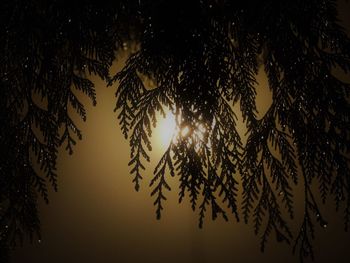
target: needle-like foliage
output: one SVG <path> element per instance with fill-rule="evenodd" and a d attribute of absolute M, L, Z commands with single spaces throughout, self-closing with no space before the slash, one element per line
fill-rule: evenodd
<path fill-rule="evenodd" d="M 313 256 L 312 241 L 315 231 L 315 223 L 328 227 L 319 205 L 331 195 L 338 209 L 343 209 L 346 230 L 350 221 L 350 179 L 349 158 L 350 144 L 349 113 L 349 84 L 337 72 L 348 73 L 350 68 L 350 41 L 338 21 L 335 0 L 253 1 L 201 0 L 195 1 L 155 0 L 116 1 L 108 6 L 87 1 L 56 2 L 33 1 L 3 1 L 1 11 L 1 54 L 0 142 L 1 146 L 0 187 L 0 220 L 1 249 L 12 246 L 24 236 L 39 234 L 40 224 L 37 209 L 37 194 L 48 200 L 48 181 L 57 189 L 56 160 L 58 147 L 62 145 L 72 154 L 75 141 L 83 136 L 72 119 L 70 109 L 74 109 L 83 120 L 87 118 L 84 106 L 76 94 L 76 90 L 83 92 L 96 104 L 94 84 L 86 77 L 93 72 L 113 86 L 117 86 L 115 107 L 123 135 L 129 140 L 131 149 L 130 170 L 136 190 L 140 189 L 145 173 L 145 163 L 150 161 L 152 129 L 157 125 L 157 112 L 164 116 L 168 110 L 175 116 L 176 130 L 170 143 L 155 168 L 153 177 L 149 179 L 157 217 L 161 217 L 167 194 L 171 189 L 168 176 L 177 177 L 179 181 L 179 202 L 188 199 L 193 210 L 197 210 L 200 228 L 209 209 L 213 220 L 220 215 L 226 220 L 231 216 L 250 224 L 261 240 L 261 249 L 264 250 L 269 237 L 274 234 L 279 242 L 284 241 L 293 245 L 294 252 L 299 254 L 300 261 Z M 261 67 L 266 74 L 273 101 L 264 115 L 259 114 L 257 103 L 257 73 Z M 137 46 L 137 50 L 131 54 L 124 68 L 114 76 L 109 77 L 109 69 L 119 48 L 129 44 Z M 303 198 L 301 225 L 294 231 L 296 196 L 299 187 Z M 246 138 L 238 132 L 238 120 L 241 115 L 247 129 Z M 146 85 L 146 79 L 156 84 L 151 88 Z"/>

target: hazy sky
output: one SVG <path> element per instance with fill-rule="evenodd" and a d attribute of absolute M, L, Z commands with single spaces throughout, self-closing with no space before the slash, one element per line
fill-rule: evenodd
<path fill-rule="evenodd" d="M 295 263 L 299 261 L 292 255 L 290 246 L 276 242 L 273 234 L 264 254 L 259 251 L 259 237 L 254 235 L 252 227 L 243 223 L 236 223 L 232 216 L 229 222 L 225 222 L 220 218 L 216 221 L 211 221 L 209 212 L 203 229 L 198 229 L 198 214 L 191 211 L 189 203 L 178 204 L 177 178 L 170 179 L 173 191 L 167 194 L 167 200 L 161 221 L 155 220 L 155 210 L 148 186 L 155 163 L 150 164 L 142 184 L 140 192 L 135 192 L 127 164 L 129 160 L 129 144 L 122 136 L 116 115 L 113 111 L 115 105 L 114 88 L 107 88 L 105 82 L 95 78 L 97 97 L 97 106 L 93 108 L 87 98 L 82 97 L 82 101 L 86 105 L 88 118 L 86 122 L 77 121 L 83 133 L 83 140 L 78 143 L 72 156 L 63 150 L 59 152 L 58 164 L 59 184 L 59 192 L 50 194 L 50 205 L 40 204 L 40 209 L 42 224 L 42 241 L 31 244 L 26 243 L 23 248 L 18 248 L 13 254 L 12 263 L 30 262 L 43 263 L 73 263 L 77 262 L 92 263 L 96 262 L 109 263 L 121 262 L 146 263 L 167 262 L 171 263 L 240 262 L 254 263 L 259 262 L 274 262 Z M 325 230 L 317 226 L 315 245 L 316 262 L 350 262 L 350 233 L 344 233 L 343 228 L 342 213 L 336 214 L 333 205 L 322 207 L 329 224 Z M 341 18 L 350 30 L 349 3 L 343 0 L 340 10 Z M 154 150 L 151 156 L 153 160 L 159 159 L 162 146 L 156 134 L 162 132 L 158 130 L 153 138 Z M 268 107 L 269 101 L 267 92 L 266 98 L 259 103 L 262 112 Z M 264 85 L 264 76 L 260 76 L 260 84 Z M 122 67 L 123 57 L 116 67 Z"/>

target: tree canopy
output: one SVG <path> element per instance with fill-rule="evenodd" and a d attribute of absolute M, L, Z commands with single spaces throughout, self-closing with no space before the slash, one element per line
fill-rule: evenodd
<path fill-rule="evenodd" d="M 179 201 L 189 194 L 192 210 L 198 209 L 200 227 L 209 208 L 213 219 L 220 215 L 227 219 L 229 211 L 238 220 L 251 224 L 256 234 L 260 234 L 262 251 L 271 234 L 275 233 L 278 241 L 287 241 L 302 260 L 313 255 L 312 243 L 315 222 L 326 228 L 327 223 L 319 208 L 318 195 L 323 203 L 330 196 L 343 213 L 346 230 L 350 222 L 349 119 L 349 84 L 335 74 L 335 69 L 348 73 L 350 68 L 350 41 L 337 18 L 336 2 L 331 0 L 257 1 L 200 0 L 196 1 L 161 0 L 115 1 L 109 4 L 81 1 L 4 0 L 1 4 L 0 19 L 0 146 L 0 251 L 4 261 L 7 249 L 14 246 L 24 238 L 40 235 L 40 222 L 37 209 L 39 195 L 48 201 L 48 187 L 57 188 L 56 160 L 58 148 L 62 145 L 71 153 L 77 140 L 82 138 L 81 132 L 68 113 L 68 107 L 72 106 L 84 121 L 87 117 L 84 106 L 73 91 L 78 90 L 84 93 L 96 104 L 95 87 L 88 77 L 92 73 L 98 75 L 111 86 L 118 86 L 116 94 L 116 109 L 123 134 L 130 141 L 131 155 L 130 166 L 136 191 L 140 187 L 145 163 L 150 159 L 152 129 L 156 124 L 156 112 L 164 114 L 167 108 L 174 113 L 178 129 L 186 128 L 189 132 L 184 136 L 177 133 L 156 166 L 151 184 L 157 218 L 161 217 L 166 194 L 171 189 L 167 181 L 169 176 L 177 176 L 180 182 Z M 259 118 L 256 103 L 256 76 L 260 66 L 265 70 L 273 101 L 265 115 Z M 303 219 L 297 233 L 293 234 L 289 224 L 294 217 L 295 187 L 299 183 L 303 186 Z M 127 43 L 137 43 L 138 49 L 132 53 L 121 71 L 111 76 L 109 70 L 118 53 Z M 247 128 L 247 142 L 243 143 L 236 126 L 237 118 L 231 107 L 238 104 Z M 143 78 L 151 79 L 156 85 L 151 89 L 144 85 Z M 36 95 L 42 96 L 42 103 L 34 99 Z"/>

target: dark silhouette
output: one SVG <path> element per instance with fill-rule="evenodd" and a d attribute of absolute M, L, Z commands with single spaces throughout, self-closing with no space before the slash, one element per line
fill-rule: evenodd
<path fill-rule="evenodd" d="M 156 167 L 151 184 L 157 218 L 161 217 L 162 206 L 168 189 L 167 175 L 178 176 L 180 181 L 180 201 L 189 193 L 193 210 L 199 208 L 199 225 L 202 226 L 207 209 L 211 208 L 213 220 L 220 214 L 227 219 L 223 205 L 227 206 L 237 219 L 250 220 L 256 233 L 262 233 L 261 250 L 272 233 L 281 241 L 290 242 L 302 262 L 304 257 L 313 256 L 314 223 L 327 226 L 315 197 L 316 190 L 320 193 L 323 203 L 330 194 L 338 207 L 343 207 L 345 230 L 350 222 L 349 123 L 349 85 L 334 75 L 334 67 L 348 72 L 350 68 L 350 41 L 338 23 L 335 0 L 255 1 L 200 0 L 196 1 L 158 0 L 116 1 L 112 4 L 95 4 L 91 1 L 14 1 L 6 0 L 1 2 L 0 75 L 1 82 L 0 113 L 0 237 L 0 261 L 5 262 L 8 250 L 26 237 L 40 236 L 40 223 L 36 206 L 38 194 L 48 202 L 48 183 L 57 188 L 56 160 L 58 147 L 64 143 L 69 153 L 73 153 L 73 145 L 83 136 L 66 110 L 70 104 L 85 121 L 86 115 L 83 105 L 74 94 L 74 88 L 83 92 L 96 104 L 94 86 L 86 76 L 95 73 L 112 85 L 119 80 L 116 108 L 123 133 L 130 140 L 131 152 L 131 173 L 134 177 L 135 189 L 139 189 L 145 161 L 149 161 L 150 139 L 157 112 L 163 112 L 167 107 L 176 115 L 178 129 L 189 129 L 186 135 L 176 135 Z M 272 104 L 265 115 L 258 119 L 256 105 L 256 76 L 259 66 L 264 66 L 273 98 Z M 287 219 L 293 219 L 294 185 L 299 183 L 304 187 L 304 218 L 297 234 L 293 236 Z M 132 54 L 122 71 L 111 77 L 108 70 L 116 58 L 117 50 L 127 43 L 141 44 L 139 50 Z M 248 141 L 244 146 L 236 128 L 236 116 L 230 107 L 238 103 L 248 130 Z M 242 215 L 237 209 L 241 204 L 237 203 L 238 181 L 242 181 Z M 143 76 L 156 82 L 156 88 L 147 90 L 142 81 Z M 42 96 L 41 104 L 35 100 L 34 96 Z"/>

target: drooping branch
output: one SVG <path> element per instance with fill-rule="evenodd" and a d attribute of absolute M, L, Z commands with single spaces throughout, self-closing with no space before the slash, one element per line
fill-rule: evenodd
<path fill-rule="evenodd" d="M 350 181 L 349 164 L 350 134 L 349 83 L 339 80 L 334 70 L 350 71 L 350 41 L 339 24 L 334 0 L 288 1 L 164 1 L 118 1 L 113 4 L 94 4 L 87 1 L 73 1 L 67 10 L 65 1 L 49 3 L 34 1 L 3 1 L 1 10 L 0 67 L 0 147 L 0 219 L 1 247 L 13 246 L 21 237 L 39 235 L 40 224 L 37 209 L 37 194 L 48 200 L 48 183 L 57 188 L 56 156 L 61 145 L 72 153 L 74 144 L 82 135 L 69 109 L 73 109 L 84 120 L 88 117 L 76 91 L 84 93 L 95 105 L 97 101 L 93 83 L 87 77 L 94 73 L 112 85 L 118 81 L 116 109 L 123 135 L 130 140 L 131 156 L 130 165 L 136 190 L 140 187 L 146 162 L 150 160 L 152 129 L 157 125 L 156 112 L 163 114 L 168 109 L 175 115 L 177 132 L 155 169 L 151 184 L 157 218 L 161 217 L 167 190 L 171 189 L 168 179 L 169 174 L 180 179 L 179 198 L 181 202 L 188 194 L 193 210 L 198 209 L 200 227 L 209 208 L 213 219 L 220 214 L 228 220 L 230 211 L 238 221 L 241 215 L 246 223 L 252 219 L 255 232 L 261 235 L 261 248 L 264 249 L 271 233 L 275 232 L 278 241 L 293 242 L 289 223 L 295 216 L 295 184 L 304 183 L 304 211 L 302 224 L 294 240 L 301 260 L 308 256 L 313 256 L 312 247 L 316 221 L 323 226 L 325 222 L 318 205 L 332 195 L 338 208 L 344 207 L 344 216 L 346 229 L 350 220 Z M 272 104 L 265 115 L 258 117 L 256 75 L 260 66 L 264 68 L 272 95 Z M 122 71 L 109 79 L 109 70 L 123 41 L 134 42 L 140 49 L 131 55 Z M 237 115 L 242 115 L 247 129 L 247 144 L 242 143 L 242 136 L 237 132 Z M 152 79 L 156 85 L 152 90 L 144 85 L 144 78 Z M 240 106 L 240 113 L 233 112 L 232 107 Z M 238 214 L 241 205 L 243 214 Z"/>

